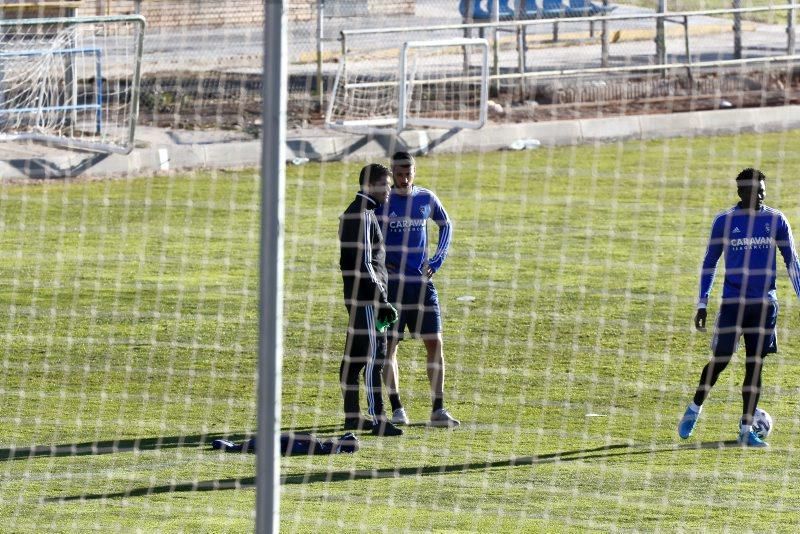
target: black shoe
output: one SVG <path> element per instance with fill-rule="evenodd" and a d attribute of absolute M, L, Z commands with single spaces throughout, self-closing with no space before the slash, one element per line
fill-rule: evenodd
<path fill-rule="evenodd" d="M 399 436 L 404 434 L 403 430 L 397 427 L 389 421 L 381 421 L 380 423 L 374 424 L 373 423 L 372 434 L 378 436 Z"/>
<path fill-rule="evenodd" d="M 343 427 L 346 430 L 364 430 L 366 431 L 373 430 L 374 426 L 372 420 L 362 418 L 358 418 L 346 418 Z"/>

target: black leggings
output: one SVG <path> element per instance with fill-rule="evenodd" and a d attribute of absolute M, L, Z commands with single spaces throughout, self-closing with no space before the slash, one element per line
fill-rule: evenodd
<path fill-rule="evenodd" d="M 742 413 L 742 423 L 751 424 L 754 413 L 759 401 L 762 383 L 761 379 L 764 357 L 747 355 L 745 365 L 745 375 L 742 386 L 742 398 L 743 402 Z M 697 389 L 693 400 L 696 405 L 702 405 L 722 372 L 727 366 L 733 355 L 726 356 L 713 356 L 711 360 L 703 369 Z"/>

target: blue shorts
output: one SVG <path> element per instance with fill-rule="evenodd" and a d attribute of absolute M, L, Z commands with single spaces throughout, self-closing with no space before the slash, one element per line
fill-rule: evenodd
<path fill-rule="evenodd" d="M 388 285 L 388 299 L 397 309 L 399 313 L 399 320 L 394 324 L 393 329 L 389 332 L 389 336 L 398 339 L 403 339 L 406 328 L 414 338 L 442 332 L 442 321 L 437 290 L 431 280 L 423 281 L 394 280 L 390 279 Z M 402 295 L 398 294 L 402 288 Z"/>
<path fill-rule="evenodd" d="M 777 352 L 776 326 L 778 314 L 778 303 L 774 301 L 761 301 L 748 303 L 735 302 L 722 304 L 716 320 L 712 342 L 712 351 L 715 356 L 729 356 L 734 354 L 738 347 L 739 339 L 743 336 L 745 341 L 746 355 L 751 356 L 764 356 L 768 354 Z"/>

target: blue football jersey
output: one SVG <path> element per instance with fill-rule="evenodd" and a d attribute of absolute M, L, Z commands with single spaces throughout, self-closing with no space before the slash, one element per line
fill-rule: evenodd
<path fill-rule="evenodd" d="M 448 215 L 438 198 L 432 191 L 413 185 L 410 195 L 391 194 L 388 202 L 381 207 L 376 213 L 382 226 L 385 240 L 387 270 L 391 273 L 399 273 L 412 276 L 423 276 L 428 265 L 435 271 L 440 268 L 448 253 L 452 235 L 452 226 Z M 439 238 L 436 250 L 432 257 L 428 258 L 427 222 L 430 218 L 439 228 Z"/>
<path fill-rule="evenodd" d="M 738 205 L 718 215 L 714 220 L 707 249 L 702 268 L 698 306 L 703 307 L 707 304 L 719 258 L 724 255 L 725 263 L 725 274 L 722 295 L 723 300 L 776 300 L 776 254 L 780 251 L 796 294 L 800 297 L 800 268 L 789 223 L 780 211 L 765 206 L 757 211 L 742 208 Z"/>

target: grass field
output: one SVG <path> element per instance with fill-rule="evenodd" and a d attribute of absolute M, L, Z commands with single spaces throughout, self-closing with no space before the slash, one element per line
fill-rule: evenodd
<path fill-rule="evenodd" d="M 780 353 L 766 363 L 762 404 L 776 419 L 769 451 L 731 447 L 740 410 L 741 357 L 736 358 L 711 395 L 694 438 L 681 444 L 674 430 L 708 354 L 708 336 L 691 329 L 699 267 L 713 214 L 736 201 L 732 178 L 743 166 L 758 165 L 769 175 L 767 200 L 800 228 L 800 132 L 687 139 L 421 158 L 417 183 L 435 189 L 455 222 L 453 249 L 437 279 L 444 313 L 448 406 L 464 425 L 453 432 L 424 426 L 429 411 L 422 344 L 406 341 L 400 351 L 404 398 L 414 423 L 402 438 L 362 437 L 362 450 L 353 455 L 289 458 L 283 462 L 282 528 L 285 532 L 434 530 L 451 531 L 797 531 L 800 527 L 798 386 L 800 379 L 799 309 L 781 265 Z M 254 456 L 212 452 L 209 441 L 221 435 L 239 440 L 255 431 L 255 363 L 257 314 L 258 178 L 254 171 L 67 183 L 5 184 L 0 188 L 0 301 L 3 375 L 0 379 L 0 523 L 3 532 L 250 532 L 253 526 Z M 358 164 L 290 166 L 287 177 L 283 428 L 334 436 L 342 433 L 337 375 L 345 320 L 338 269 L 337 216 L 353 196 Z M 463 295 L 476 296 L 472 304 L 456 300 Z"/>

